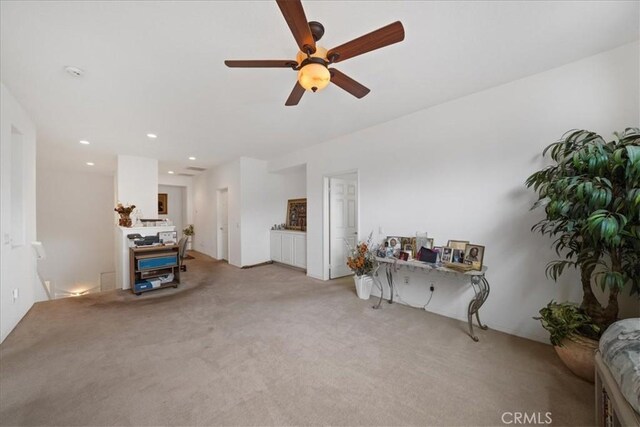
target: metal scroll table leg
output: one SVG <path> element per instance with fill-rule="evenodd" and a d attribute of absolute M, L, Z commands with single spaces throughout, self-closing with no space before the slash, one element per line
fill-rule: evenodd
<path fill-rule="evenodd" d="M 479 338 L 474 334 L 473 327 L 473 316 L 475 316 L 479 327 L 484 330 L 488 329 L 488 326 L 482 324 L 479 317 L 479 310 L 488 297 L 490 291 L 490 287 L 488 282 L 484 276 L 477 275 L 475 276 L 471 276 L 471 284 L 474 290 L 475 296 L 471 301 L 468 308 L 468 316 L 469 334 L 474 341 L 479 341 Z"/>
<path fill-rule="evenodd" d="M 390 291 L 390 297 L 389 304 L 393 303 L 393 282 L 392 267 L 390 264 L 385 266 L 385 274 L 389 285 Z M 376 277 L 380 288 L 380 298 L 377 304 L 371 308 L 377 309 L 381 308 L 381 304 L 383 300 L 383 288 L 382 284 L 379 279 L 379 278 L 377 269 L 374 275 L 375 279 Z"/>
<path fill-rule="evenodd" d="M 392 271 L 393 267 L 391 264 L 388 264 L 386 269 L 387 279 L 389 284 L 390 292 L 390 297 L 389 304 L 393 303 L 394 292 L 393 273 Z"/>
<path fill-rule="evenodd" d="M 378 269 L 379 270 L 380 266 L 377 266 L 375 270 L 373 275 L 373 279 L 377 284 L 380 290 L 380 297 L 378 303 L 371 307 L 374 309 L 378 309 L 381 308 L 381 304 L 383 299 L 383 286 L 381 280 L 380 282 L 379 273 Z"/>

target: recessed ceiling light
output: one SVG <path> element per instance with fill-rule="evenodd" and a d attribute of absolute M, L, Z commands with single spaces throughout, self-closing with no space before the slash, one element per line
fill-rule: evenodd
<path fill-rule="evenodd" d="M 168 171 L 168 174 L 174 174 L 174 171 L 170 171 L 172 170 Z"/>
<path fill-rule="evenodd" d="M 65 66 L 65 71 L 69 74 L 74 77 L 81 77 L 84 73 L 85 72 L 81 69 L 77 67 L 71 66 L 67 66 L 66 68 Z"/>
<path fill-rule="evenodd" d="M 148 138 L 153 139 L 157 138 L 157 135 L 152 133 L 148 133 L 147 136 Z"/>
<path fill-rule="evenodd" d="M 94 163 L 92 162 L 86 162 L 86 165 L 90 166 L 94 166 Z"/>
<path fill-rule="evenodd" d="M 89 141 L 85 140 L 80 140 L 79 143 L 85 145 L 89 145 L 90 143 Z"/>
<path fill-rule="evenodd" d="M 190 156 L 192 157 L 187 158 L 190 160 L 196 160 L 196 157 Z"/>

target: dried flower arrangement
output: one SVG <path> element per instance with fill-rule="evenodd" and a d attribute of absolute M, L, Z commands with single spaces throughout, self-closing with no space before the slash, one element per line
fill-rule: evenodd
<path fill-rule="evenodd" d="M 119 225 L 123 227 L 132 227 L 132 221 L 130 215 L 136 207 L 135 205 L 126 206 L 119 202 L 114 210 L 120 215 L 119 221 Z"/>
<path fill-rule="evenodd" d="M 373 271 L 375 260 L 374 254 L 369 249 L 371 245 L 372 232 L 366 242 L 360 242 L 355 248 L 350 245 L 348 241 L 345 240 L 348 249 L 349 255 L 347 259 L 347 266 L 358 276 L 367 275 Z"/>

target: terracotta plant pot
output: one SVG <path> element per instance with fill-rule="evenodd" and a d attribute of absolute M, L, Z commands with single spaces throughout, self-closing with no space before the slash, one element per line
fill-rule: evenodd
<path fill-rule="evenodd" d="M 576 335 L 562 341 L 563 346 L 554 346 L 555 351 L 566 366 L 576 375 L 592 383 L 595 381 L 595 372 L 594 357 L 595 353 L 598 348 L 598 341 Z"/>

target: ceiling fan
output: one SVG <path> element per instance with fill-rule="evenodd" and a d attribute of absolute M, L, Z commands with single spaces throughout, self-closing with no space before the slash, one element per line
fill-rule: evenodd
<path fill-rule="evenodd" d="M 298 72 L 298 79 L 285 105 L 290 106 L 297 105 L 306 89 L 315 92 L 321 90 L 331 82 L 358 98 L 362 98 L 369 93 L 369 89 L 338 70 L 328 66 L 338 62 L 402 41 L 404 37 L 404 30 L 402 23 L 398 21 L 329 50 L 316 44 L 324 34 L 324 27 L 321 23 L 314 21 L 308 22 L 300 0 L 276 0 L 279 7 L 300 49 L 295 60 L 226 60 L 225 64 L 229 67 L 258 68 L 290 68 Z"/>

